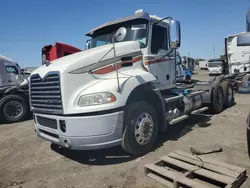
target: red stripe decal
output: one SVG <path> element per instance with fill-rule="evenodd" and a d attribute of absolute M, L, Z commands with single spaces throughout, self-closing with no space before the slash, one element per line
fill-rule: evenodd
<path fill-rule="evenodd" d="M 107 66 L 98 70 L 94 71 L 93 74 L 105 74 L 115 71 L 115 67 L 112 65 L 108 65 L 110 66 Z M 131 60 L 121 62 L 116 65 L 118 65 L 118 69 L 122 68 L 122 64 L 125 63 L 131 62 L 134 63 L 138 61 L 142 60 L 142 56 L 138 56 L 140 57 L 136 57 Z"/>

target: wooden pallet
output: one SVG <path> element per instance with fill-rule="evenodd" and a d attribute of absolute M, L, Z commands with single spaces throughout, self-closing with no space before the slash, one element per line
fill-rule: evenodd
<path fill-rule="evenodd" d="M 181 151 L 177 150 L 164 156 L 160 158 L 160 160 L 153 164 L 145 164 L 145 174 L 150 177 L 159 182 L 167 186 L 176 188 L 180 187 L 211 188 L 217 187 L 234 188 L 238 187 L 245 181 L 246 177 L 246 169 L 212 159 L 202 156 L 195 156 L 191 154 Z"/>

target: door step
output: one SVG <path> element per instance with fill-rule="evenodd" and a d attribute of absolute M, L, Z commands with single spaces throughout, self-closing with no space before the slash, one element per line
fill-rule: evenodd
<path fill-rule="evenodd" d="M 184 120 L 189 118 L 189 116 L 188 115 L 184 115 L 182 116 L 181 116 L 177 118 L 170 121 L 169 124 L 172 125 L 180 122 Z"/>
<path fill-rule="evenodd" d="M 205 111 L 209 109 L 208 107 L 204 107 L 199 109 L 198 109 L 191 112 L 192 115 L 200 114 L 200 113 Z"/>

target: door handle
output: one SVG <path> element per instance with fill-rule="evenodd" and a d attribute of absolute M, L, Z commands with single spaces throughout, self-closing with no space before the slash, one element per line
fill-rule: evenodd
<path fill-rule="evenodd" d="M 8 82 L 13 82 L 10 80 L 8 80 Z"/>

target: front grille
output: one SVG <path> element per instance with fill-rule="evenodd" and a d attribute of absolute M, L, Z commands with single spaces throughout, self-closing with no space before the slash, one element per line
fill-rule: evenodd
<path fill-rule="evenodd" d="M 30 99 L 31 103 L 32 111 L 36 112 L 51 112 L 55 114 L 61 114 L 62 112 L 62 103 L 61 96 L 60 83 L 60 79 L 59 74 L 55 73 L 49 73 L 43 78 L 42 78 L 37 74 L 31 76 L 30 81 Z"/>
<path fill-rule="evenodd" d="M 53 119 L 46 118 L 38 116 L 37 117 L 37 121 L 40 125 L 54 129 L 57 129 L 57 120 Z"/>

